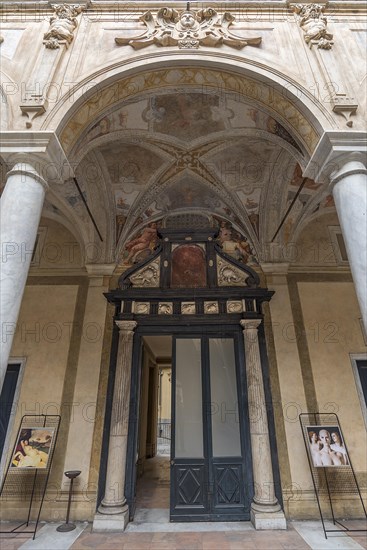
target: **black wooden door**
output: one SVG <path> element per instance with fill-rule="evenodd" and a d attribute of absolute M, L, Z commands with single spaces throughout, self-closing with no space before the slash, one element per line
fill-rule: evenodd
<path fill-rule="evenodd" d="M 249 507 L 251 499 L 251 456 L 247 426 L 248 419 L 246 414 L 244 368 L 239 364 L 242 348 L 238 333 L 225 335 L 207 335 L 177 336 L 173 338 L 172 407 L 171 482 L 171 496 L 170 515 L 171 521 L 198 521 L 245 520 L 249 519 Z"/>

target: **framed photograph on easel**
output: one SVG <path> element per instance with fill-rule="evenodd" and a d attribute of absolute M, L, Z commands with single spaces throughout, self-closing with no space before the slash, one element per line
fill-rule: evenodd
<path fill-rule="evenodd" d="M 360 512 L 367 520 L 367 513 L 357 479 L 343 434 L 337 414 L 333 413 L 321 413 L 317 411 L 313 412 L 301 413 L 299 419 L 316 499 L 326 540 L 329 533 L 339 533 L 366 532 L 366 528 L 354 528 L 349 526 L 344 518 L 338 519 L 337 514 L 336 501 L 346 496 L 355 498 L 361 508 Z M 326 520 L 332 520 L 334 527 L 330 528 Z"/>
<path fill-rule="evenodd" d="M 306 426 L 309 447 L 308 450 L 310 454 L 311 460 L 314 467 L 336 467 L 349 466 L 350 462 L 340 427 L 333 425 L 314 425 L 310 426 Z"/>
<path fill-rule="evenodd" d="M 50 453 L 55 435 L 55 427 L 34 427 L 26 428 L 22 427 L 19 431 L 14 452 L 11 461 L 11 468 L 16 468 L 20 469 L 24 468 L 31 469 L 47 468 Z"/>

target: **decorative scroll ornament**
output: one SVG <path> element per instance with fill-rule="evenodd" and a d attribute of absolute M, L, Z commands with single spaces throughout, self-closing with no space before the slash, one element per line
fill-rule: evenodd
<path fill-rule="evenodd" d="M 136 302 L 133 309 L 135 314 L 149 314 L 150 310 L 150 303 L 148 302 Z"/>
<path fill-rule="evenodd" d="M 79 5 L 72 5 L 63 4 L 59 5 L 53 5 L 54 14 L 50 19 L 50 28 L 44 35 L 44 43 L 47 49 L 58 49 L 62 43 L 68 45 L 73 41 L 73 34 L 77 26 L 77 22 L 76 17 L 81 13 L 82 9 Z"/>
<path fill-rule="evenodd" d="M 219 312 L 218 302 L 204 302 L 204 313 L 207 314 L 218 314 Z"/>
<path fill-rule="evenodd" d="M 134 273 L 130 278 L 131 283 L 136 287 L 159 287 L 160 258 L 151 262 L 147 265 Z"/>
<path fill-rule="evenodd" d="M 171 302 L 160 302 L 158 306 L 158 314 L 169 315 L 171 315 L 173 312 L 173 306 Z"/>
<path fill-rule="evenodd" d="M 229 28 L 235 19 L 228 11 L 221 16 L 211 7 L 198 10 L 191 10 L 188 2 L 186 10 L 179 11 L 173 8 L 161 8 L 155 17 L 150 11 L 145 12 L 139 19 L 144 23 L 147 28 L 143 34 L 132 38 L 115 38 L 115 42 L 119 45 L 129 45 L 136 49 L 140 49 L 153 44 L 160 46 L 177 46 L 181 49 L 198 49 L 199 45 L 216 47 L 224 44 L 234 48 L 240 49 L 248 45 L 256 46 L 261 43 L 261 37 L 251 38 L 243 38 L 232 34 Z"/>
<path fill-rule="evenodd" d="M 196 312 L 196 307 L 195 302 L 182 302 L 181 307 L 181 313 L 185 315 L 190 314 L 195 314 Z"/>
<path fill-rule="evenodd" d="M 305 42 L 311 47 L 314 43 L 319 49 L 331 49 L 333 43 L 332 41 L 333 35 L 327 31 L 327 19 L 323 13 L 325 9 L 325 6 L 313 3 L 311 4 L 298 4 L 292 5 L 293 10 L 299 15 L 299 24 L 304 33 Z"/>
<path fill-rule="evenodd" d="M 241 313 L 243 310 L 243 305 L 241 301 L 228 301 L 227 304 L 227 313 Z"/>
<path fill-rule="evenodd" d="M 247 282 L 248 274 L 221 258 L 217 255 L 217 268 L 218 286 L 246 286 Z"/>

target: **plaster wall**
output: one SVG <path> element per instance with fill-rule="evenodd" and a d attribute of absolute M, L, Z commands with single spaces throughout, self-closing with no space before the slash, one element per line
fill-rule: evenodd
<path fill-rule="evenodd" d="M 344 282 L 323 282 L 313 283 L 301 282 L 298 283 L 309 352 L 310 356 L 318 406 L 320 412 L 334 412 L 338 414 L 348 449 L 356 472 L 366 477 L 367 464 L 366 459 L 367 439 L 360 401 L 358 396 L 349 353 L 366 353 L 359 319 L 360 315 L 353 284 Z"/>
<path fill-rule="evenodd" d="M 75 86 L 84 86 L 84 92 L 108 74 L 113 75 L 118 67 L 159 54 L 164 56 L 168 65 L 171 54 L 186 56 L 187 52 L 176 48 L 152 45 L 142 50 L 135 50 L 130 46 L 118 46 L 115 42 L 115 37 L 140 35 L 146 27 L 137 19 L 146 8 L 138 4 L 127 7 L 116 3 L 113 9 L 107 7 L 89 6 L 78 18 L 78 25 L 72 42 L 67 50 L 46 50 L 43 44 L 43 35 L 48 30 L 51 13 L 43 7 L 41 12 L 32 12 L 24 3 L 21 10 L 10 10 L 3 15 L 2 32 L 5 41 L 1 45 L 5 95 L 9 106 L 9 129 L 24 129 L 25 117 L 21 115 L 19 107 L 27 92 L 38 87 L 48 98 L 47 114 L 33 119 L 32 129 L 55 129 L 55 122 L 47 116 Z M 289 81 L 285 95 L 292 93 L 297 97 L 319 101 L 326 109 L 330 127 L 345 127 L 345 118 L 332 112 L 331 97 L 337 94 L 353 97 L 358 104 L 358 115 L 353 118 L 355 130 L 364 127 L 365 105 L 363 43 L 365 32 L 365 23 L 362 10 L 355 10 L 353 15 L 332 6 L 328 14 L 328 31 L 334 35 L 334 44 L 331 50 L 319 50 L 315 45 L 311 50 L 305 42 L 303 32 L 299 26 L 295 14 L 286 5 L 274 7 L 265 3 L 258 7 L 225 6 L 236 17 L 236 22 L 232 27 L 233 32 L 245 37 L 262 36 L 262 44 L 257 47 L 247 46 L 240 51 L 223 44 L 218 48 L 200 47 L 199 53 L 203 62 L 218 54 L 218 60 L 242 60 L 254 66 L 271 68 L 271 72 L 286 76 Z M 71 92 L 62 110 L 72 107 L 76 97 Z M 38 81 L 34 82 L 35 73 Z M 30 52 L 29 43 L 33 46 Z"/>

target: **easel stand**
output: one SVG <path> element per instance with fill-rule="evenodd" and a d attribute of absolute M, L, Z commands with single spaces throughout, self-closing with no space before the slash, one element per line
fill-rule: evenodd
<path fill-rule="evenodd" d="M 322 430 L 331 433 L 333 429 L 341 434 L 341 429 L 338 417 L 335 413 L 323 413 L 315 412 L 313 413 L 303 413 L 299 415 L 299 418 L 302 430 L 311 474 L 324 534 L 327 540 L 327 533 L 358 532 L 367 532 L 367 529 L 351 529 L 340 520 L 336 519 L 335 514 L 334 505 L 336 499 L 340 498 L 342 494 L 347 494 L 356 496 L 359 501 L 364 515 L 367 521 L 367 514 L 358 483 L 350 458 L 345 441 L 343 441 L 345 449 L 347 453 L 347 465 L 315 466 L 315 460 L 312 455 L 310 444 L 310 433 Z M 323 512 L 322 505 L 325 501 L 328 504 L 333 524 L 341 527 L 343 531 L 339 529 L 327 529 L 325 526 L 325 516 Z M 322 495 L 327 498 L 321 499 Z"/>
<path fill-rule="evenodd" d="M 22 501 L 29 500 L 29 505 L 27 519 L 9 531 L 0 531 L 1 534 L 10 534 L 14 533 L 33 534 L 33 540 L 35 539 L 48 482 L 51 467 L 61 419 L 60 415 L 24 415 L 21 420 L 16 441 L 9 461 L 0 492 L 0 498 L 4 500 L 13 500 L 18 499 Z M 15 467 L 13 459 L 17 452 L 17 448 L 21 439 L 21 434 L 31 430 L 52 430 L 53 435 L 47 455 L 48 455 L 47 463 L 46 467 Z M 33 511 L 36 515 L 36 519 L 34 529 L 21 530 L 24 526 L 29 527 Z"/>

